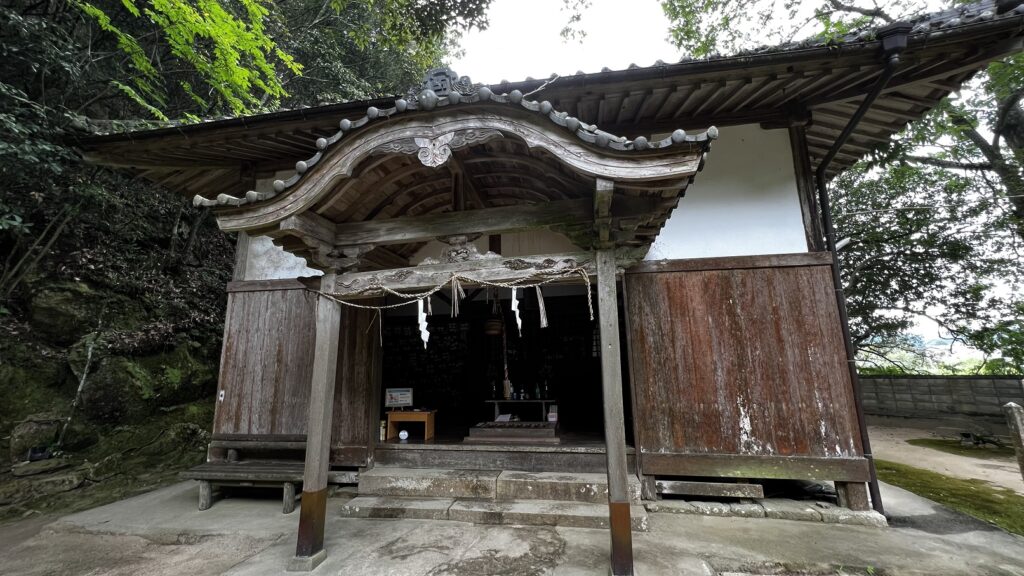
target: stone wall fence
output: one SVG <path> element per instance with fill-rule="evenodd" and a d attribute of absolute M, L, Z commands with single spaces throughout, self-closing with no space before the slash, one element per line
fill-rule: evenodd
<path fill-rule="evenodd" d="M 1024 406 L 1024 376 L 865 376 L 860 377 L 863 408 L 867 415 L 919 418 L 979 417 L 984 419 L 1005 422 L 1003 406 L 1010 402 Z"/>

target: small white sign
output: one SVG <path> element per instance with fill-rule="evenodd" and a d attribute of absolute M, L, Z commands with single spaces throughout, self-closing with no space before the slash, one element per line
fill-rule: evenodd
<path fill-rule="evenodd" d="M 409 407 L 413 405 L 413 388 L 386 388 L 385 405 L 387 407 Z"/>

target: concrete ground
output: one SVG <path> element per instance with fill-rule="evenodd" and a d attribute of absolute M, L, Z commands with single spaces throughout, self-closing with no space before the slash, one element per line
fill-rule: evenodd
<path fill-rule="evenodd" d="M 991 575 L 1024 576 L 1024 540 L 899 489 L 885 486 L 883 493 L 893 526 L 886 529 L 779 520 L 651 514 L 651 532 L 634 534 L 638 575 L 786 574 Z M 216 575 L 246 576 L 281 575 L 292 555 L 298 514 L 281 515 L 279 500 L 241 498 L 218 501 L 210 511 L 196 511 L 197 487 L 191 483 L 182 483 L 141 496 L 66 517 L 33 531 L 0 526 L 0 574 L 25 576 L 48 575 Z M 346 519 L 331 514 L 327 528 L 329 558 L 312 574 L 333 576 L 380 575 L 406 576 L 461 575 L 605 575 L 609 538 L 604 530 L 476 525 L 449 521 Z M 335 511 L 346 500 L 334 497 L 328 504 Z"/>
<path fill-rule="evenodd" d="M 1010 489 L 1024 496 L 1024 481 L 1016 459 L 1012 457 L 983 459 L 948 453 L 926 447 L 910 445 L 906 441 L 911 439 L 935 437 L 931 431 L 905 425 L 877 424 L 869 426 L 872 451 L 876 458 L 903 463 L 949 476 L 967 479 L 981 479 L 999 487 Z"/>

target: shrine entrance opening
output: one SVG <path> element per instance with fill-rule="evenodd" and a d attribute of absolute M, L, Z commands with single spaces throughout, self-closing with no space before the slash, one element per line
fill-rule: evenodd
<path fill-rule="evenodd" d="M 590 318 L 586 287 L 577 283 L 544 286 L 541 299 L 534 288 L 518 290 L 517 305 L 522 327 L 518 329 L 509 289 L 467 288 L 456 318 L 451 315 L 450 297 L 443 292 L 433 299 L 428 320 L 429 341 L 424 347 L 415 307 L 403 307 L 385 313 L 382 330 L 382 360 L 381 433 L 378 439 L 383 448 L 426 443 L 436 445 L 468 444 L 528 446 L 604 447 L 600 338 L 597 321 Z M 427 437 L 426 423 L 405 421 L 393 425 L 389 437 L 387 412 L 394 410 L 434 411 L 432 439 Z M 390 407 L 388 390 L 412 389 L 412 406 L 402 408 Z M 627 439 L 632 439 L 629 394 L 624 394 Z M 395 435 L 403 430 L 409 434 L 405 440 Z M 548 326 L 541 327 L 541 309 Z"/>

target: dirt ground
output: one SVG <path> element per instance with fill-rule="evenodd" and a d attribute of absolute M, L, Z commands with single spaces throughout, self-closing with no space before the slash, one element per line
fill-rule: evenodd
<path fill-rule="evenodd" d="M 896 462 L 950 476 L 967 479 L 979 479 L 1024 495 L 1024 480 L 1015 458 L 983 459 L 957 455 L 926 447 L 907 444 L 909 439 L 937 437 L 926 429 L 893 425 L 869 424 L 869 431 L 872 450 L 875 458 Z"/>

